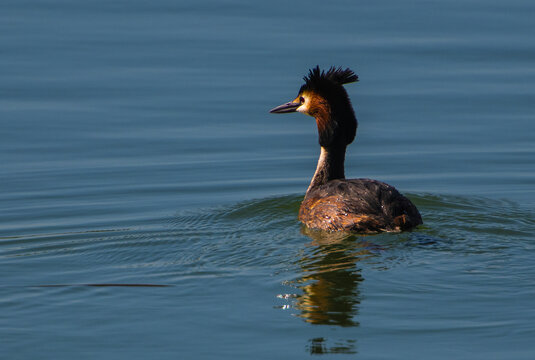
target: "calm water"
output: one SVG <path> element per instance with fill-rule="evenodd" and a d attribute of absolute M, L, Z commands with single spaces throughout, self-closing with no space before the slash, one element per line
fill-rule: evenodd
<path fill-rule="evenodd" d="M 534 3 L 530 1 L 448 1 L 304 2 L 136 1 L 4 0 L 0 5 L 0 303 L 0 350 L 2 359 L 242 359 L 309 358 L 311 354 L 354 359 L 533 359 L 535 355 L 535 46 Z M 344 237 L 306 231 L 296 220 L 298 207 L 313 172 L 319 151 L 314 120 L 298 114 L 271 116 L 267 110 L 294 97 L 307 70 L 316 64 L 349 66 L 359 74 L 361 82 L 347 86 L 360 123 L 356 142 L 348 150 L 346 173 L 351 176 L 376 178 L 394 185 L 417 203 L 426 224 L 412 233 Z"/>

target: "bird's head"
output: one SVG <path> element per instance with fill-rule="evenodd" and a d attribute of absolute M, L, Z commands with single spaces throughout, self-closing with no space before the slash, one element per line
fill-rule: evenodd
<path fill-rule="evenodd" d="M 281 113 L 300 112 L 315 118 L 317 123 L 319 136 L 319 142 L 321 146 L 326 147 L 336 145 L 347 145 L 351 143 L 355 137 L 357 126 L 357 121 L 350 101 L 347 93 L 342 84 L 350 83 L 358 81 L 358 77 L 352 70 L 332 67 L 327 71 L 320 70 L 319 65 L 309 71 L 308 75 L 303 78 L 305 82 L 301 87 L 296 98 L 292 101 L 273 108 L 270 113 Z"/>

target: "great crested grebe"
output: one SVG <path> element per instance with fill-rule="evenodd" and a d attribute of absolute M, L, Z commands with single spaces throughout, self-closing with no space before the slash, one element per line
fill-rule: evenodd
<path fill-rule="evenodd" d="M 311 116 L 316 119 L 321 149 L 317 167 L 299 211 L 299 220 L 309 228 L 332 231 L 347 231 L 363 233 L 374 233 L 386 231 L 397 232 L 410 229 L 423 223 L 420 213 L 410 200 L 403 196 L 393 187 L 380 181 L 368 179 L 345 179 L 344 164 L 346 148 L 355 138 L 357 127 L 357 121 L 348 96 L 343 84 L 359 81 L 358 77 L 352 70 L 332 67 L 327 72 L 323 71 L 317 66 L 304 77 L 305 84 L 301 86 L 298 95 L 293 101 L 273 108 L 270 113 L 281 113 L 300 112 Z"/>

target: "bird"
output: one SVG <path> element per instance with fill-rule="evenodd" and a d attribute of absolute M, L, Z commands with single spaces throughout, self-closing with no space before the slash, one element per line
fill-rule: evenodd
<path fill-rule="evenodd" d="M 303 78 L 304 82 L 295 99 L 271 109 L 270 113 L 277 114 L 299 112 L 315 118 L 319 135 L 320 154 L 316 169 L 299 210 L 299 220 L 308 228 L 333 232 L 338 231 L 367 234 L 386 232 L 398 232 L 410 230 L 423 223 L 421 215 L 415 205 L 392 186 L 381 181 L 365 178 L 345 179 L 344 166 L 347 145 L 352 143 L 356 135 L 358 124 L 350 99 L 343 85 L 359 81 L 358 77 L 351 69 L 333 66 L 326 70 L 322 70 L 316 65 Z"/>

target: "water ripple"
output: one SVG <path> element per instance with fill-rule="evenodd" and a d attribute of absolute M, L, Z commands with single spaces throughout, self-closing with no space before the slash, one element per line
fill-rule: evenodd
<path fill-rule="evenodd" d="M 0 256 L 6 264 L 21 261 L 64 262 L 73 275 L 92 273 L 87 283 L 120 283 L 125 279 L 135 279 L 135 283 L 144 283 L 146 279 L 161 278 L 166 283 L 207 276 L 229 276 L 233 274 L 260 271 L 282 276 L 301 287 L 331 273 L 359 274 L 360 264 L 381 270 L 423 261 L 421 256 L 415 255 L 417 250 L 428 252 L 432 258 L 439 252 L 448 252 L 454 254 L 485 254 L 488 261 L 496 261 L 507 254 L 522 257 L 522 252 L 533 248 L 530 240 L 535 224 L 533 214 L 513 202 L 476 197 L 443 196 L 423 194 L 410 196 L 423 214 L 425 224 L 413 232 L 367 236 L 317 232 L 303 228 L 295 219 L 302 196 L 293 195 L 248 201 L 226 206 L 181 212 L 149 224 L 124 228 L 5 237 L 0 239 Z M 44 277 L 42 284 L 54 284 L 54 279 Z M 116 274 L 112 277 L 101 274 L 111 272 Z"/>

